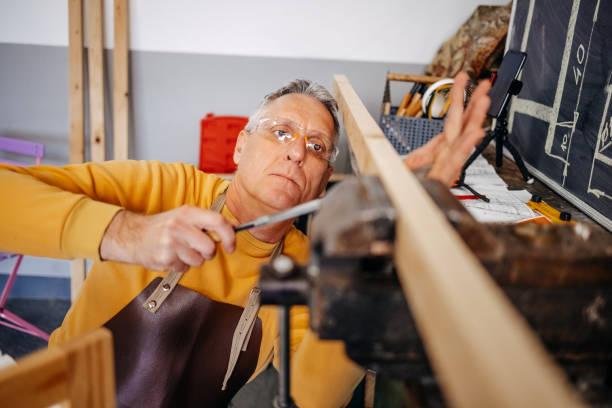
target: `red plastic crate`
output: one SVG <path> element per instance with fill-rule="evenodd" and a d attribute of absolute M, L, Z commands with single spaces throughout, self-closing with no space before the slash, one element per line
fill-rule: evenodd
<path fill-rule="evenodd" d="M 200 147 L 199 168 L 204 171 L 208 172 L 223 173 L 231 173 L 236 170 L 236 166 L 233 161 L 233 153 L 238 135 L 248 122 L 248 117 L 236 116 L 216 116 L 209 112 L 200 122 Z"/>

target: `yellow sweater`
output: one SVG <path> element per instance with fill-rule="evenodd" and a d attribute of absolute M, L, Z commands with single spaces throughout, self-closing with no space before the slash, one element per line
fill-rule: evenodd
<path fill-rule="evenodd" d="M 0 250 L 38 256 L 61 258 L 87 258 L 95 260 L 82 289 L 61 325 L 51 336 L 50 345 L 58 344 L 102 325 L 129 303 L 151 280 L 163 274 L 139 266 L 100 261 L 98 249 L 105 230 L 115 214 L 122 208 L 144 214 L 154 214 L 185 205 L 209 208 L 217 195 L 226 188 L 227 182 L 215 176 L 206 174 L 189 165 L 141 161 L 113 161 L 96 164 L 73 165 L 62 167 L 40 166 L 25 168 L 0 165 L 0 191 L 4 192 L 0 204 Z M 292 359 L 292 394 L 299 407 L 337 407 L 346 404 L 363 374 L 363 370 L 346 358 L 341 342 L 320 341 L 308 329 L 308 313 L 306 308 L 296 307 L 292 309 L 291 339 Z M 227 255 L 220 244 L 215 257 L 198 268 L 191 268 L 181 280 L 182 285 L 217 301 L 243 306 L 252 287 L 257 283 L 260 265 L 268 260 L 274 245 L 260 241 L 247 232 L 236 234 L 236 252 Z M 273 356 L 277 366 L 278 329 L 276 309 L 265 305 L 258 314 L 263 324 L 262 340 L 256 372 L 253 377 L 263 370 Z M 298 230 L 292 229 L 285 238 L 284 253 L 302 263 L 308 259 L 308 240 Z M 225 207 L 222 214 L 230 219 L 234 217 Z"/>

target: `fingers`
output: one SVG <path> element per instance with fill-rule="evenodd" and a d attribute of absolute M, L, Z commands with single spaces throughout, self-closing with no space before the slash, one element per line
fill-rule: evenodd
<path fill-rule="evenodd" d="M 483 99 L 489 99 L 488 94 L 491 87 L 491 82 L 488 80 L 482 80 L 472 94 L 470 102 L 463 115 L 463 129 L 470 121 L 471 116 L 474 112 L 474 107 Z M 486 109 L 485 112 L 486 115 Z"/>
<path fill-rule="evenodd" d="M 440 178 L 448 185 L 452 185 L 457 178 L 465 162 L 468 158 L 476 145 L 481 141 L 485 133 L 482 126 L 485 119 L 490 102 L 489 98 L 484 94 L 473 106 L 473 110 L 470 116 L 470 119 L 461 135 L 449 149 L 445 158 L 440 164 L 438 170 Z"/>
<path fill-rule="evenodd" d="M 491 86 L 482 82 L 479 86 L 481 92 L 476 100 L 472 99 L 471 107 L 469 115 L 464 122 L 463 131 L 467 136 L 482 129 L 485 121 L 487 112 L 490 105 L 490 99 L 486 93 Z"/>
<path fill-rule="evenodd" d="M 425 145 L 413 151 L 404 159 L 404 163 L 409 169 L 414 170 L 425 166 L 432 165 L 432 172 L 442 174 L 445 180 L 452 177 L 460 171 L 464 160 L 468 157 L 473 146 L 481 140 L 484 134 L 482 128 L 490 102 L 488 95 L 491 86 L 489 81 L 481 81 L 474 91 L 470 102 L 464 113 L 464 93 L 469 77 L 462 71 L 456 76 L 450 92 L 450 106 L 445 121 L 443 133 L 438 135 Z M 468 154 L 464 155 L 467 148 Z"/>
<path fill-rule="evenodd" d="M 435 153 L 439 148 L 440 146 L 444 144 L 445 140 L 445 136 L 443 132 L 441 132 L 434 137 L 430 141 L 420 148 L 415 150 L 416 152 L 420 149 L 426 150 L 427 151 L 431 154 Z"/>
<path fill-rule="evenodd" d="M 430 166 L 440 148 L 444 144 L 445 140 L 444 134 L 440 133 L 433 138 L 427 143 L 409 153 L 404 160 L 404 163 L 407 168 L 413 171 L 425 166 Z"/>
<path fill-rule="evenodd" d="M 183 273 L 187 271 L 190 267 L 190 266 L 184 263 L 177 260 L 172 264 L 168 267 L 162 268 L 157 268 L 161 271 L 170 272 L 176 272 Z"/>
<path fill-rule="evenodd" d="M 166 212 L 149 216 L 139 216 L 142 224 L 139 228 L 131 228 L 132 234 L 136 243 L 129 262 L 139 264 L 154 270 L 183 272 L 192 267 L 196 267 L 215 256 L 217 244 L 213 241 L 212 234 L 217 235 L 227 251 L 232 252 L 235 247 L 235 234 L 230 223 L 217 213 L 199 208 L 186 206 Z"/>
<path fill-rule="evenodd" d="M 464 99 L 464 93 L 468 78 L 467 74 L 461 72 L 455 77 L 453 85 L 450 92 L 450 100 L 451 100 L 449 109 L 447 113 L 444 128 L 444 133 L 447 140 L 451 143 L 457 138 L 461 131 L 462 126 Z"/>
<path fill-rule="evenodd" d="M 484 135 L 483 126 L 490 103 L 488 95 L 491 86 L 489 81 L 482 81 L 475 90 L 467 109 L 463 112 L 463 94 L 468 78 L 466 74 L 461 73 L 456 76 L 451 93 L 451 103 L 444 127 L 445 142 L 439 144 L 433 149 L 432 160 L 433 164 L 428 176 L 438 180 L 449 186 L 453 184 L 475 145 L 481 141 Z"/>
<path fill-rule="evenodd" d="M 465 135 L 460 142 L 451 157 L 449 166 L 451 170 L 450 175 L 454 178 L 450 181 L 454 181 L 472 152 L 474 148 L 482 139 L 485 133 L 483 128 L 475 129 L 472 132 Z"/>
<path fill-rule="evenodd" d="M 490 100 L 486 93 L 487 87 L 485 84 L 481 90 L 477 99 L 473 101 L 472 108 L 466 123 L 459 136 L 455 138 L 454 142 L 445 146 L 440 152 L 435 155 L 433 166 L 428 176 L 438 180 L 449 186 L 452 185 L 457 178 L 466 160 L 471 153 L 475 145 L 481 141 L 485 133 L 483 127 L 483 123 L 486 117 L 486 113 L 490 104 Z"/>
<path fill-rule="evenodd" d="M 231 253 L 235 248 L 235 233 L 232 227 L 232 224 L 221 215 L 217 213 L 208 210 L 204 210 L 194 207 L 183 207 L 181 209 L 186 220 L 189 220 L 189 224 L 201 230 L 206 230 L 209 234 L 208 236 L 209 240 L 211 235 L 221 241 L 226 250 Z M 194 240 L 195 243 L 203 241 L 200 240 Z"/>
<path fill-rule="evenodd" d="M 154 263 L 153 265 L 155 270 L 184 272 L 191 267 L 197 267 L 202 265 L 205 260 L 210 260 L 215 256 L 216 250 L 216 245 L 208 235 L 195 227 L 189 225 L 175 219 L 168 222 L 168 224 L 159 237 L 159 248 L 155 249 Z"/>
<path fill-rule="evenodd" d="M 210 235 L 195 227 L 190 225 L 183 225 L 177 232 L 181 243 L 188 248 L 196 251 L 203 260 L 210 260 L 215 256 L 216 250 L 216 244 Z M 203 261 L 198 264 L 199 266 Z"/>
<path fill-rule="evenodd" d="M 176 251 L 179 259 L 183 263 L 191 267 L 197 267 L 203 265 L 204 259 L 200 254 L 200 253 L 193 249 L 185 245 L 177 247 Z"/>

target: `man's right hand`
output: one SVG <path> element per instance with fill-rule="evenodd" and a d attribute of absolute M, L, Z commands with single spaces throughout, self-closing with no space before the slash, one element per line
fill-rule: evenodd
<path fill-rule="evenodd" d="M 235 233 L 229 221 L 216 212 L 195 207 L 184 206 L 179 208 L 154 215 L 141 215 L 124 210 L 117 213 L 107 228 L 100 245 L 100 257 L 104 260 L 138 264 L 155 271 L 176 271 L 183 272 L 193 266 L 199 266 L 206 260 L 212 259 L 216 252 L 216 242 L 204 230 L 217 236 L 229 253 L 235 250 Z"/>

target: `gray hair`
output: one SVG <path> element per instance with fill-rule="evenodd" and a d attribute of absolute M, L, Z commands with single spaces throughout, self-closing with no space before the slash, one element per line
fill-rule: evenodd
<path fill-rule="evenodd" d="M 324 86 L 305 79 L 297 79 L 290 82 L 284 86 L 266 95 L 258 108 L 250 117 L 245 129 L 249 132 L 253 131 L 263 109 L 272 102 L 282 96 L 290 94 L 300 94 L 310 96 L 322 103 L 330 114 L 333 120 L 334 128 L 334 133 L 333 138 L 336 139 L 339 133 L 339 123 L 338 106 L 336 100 Z"/>

